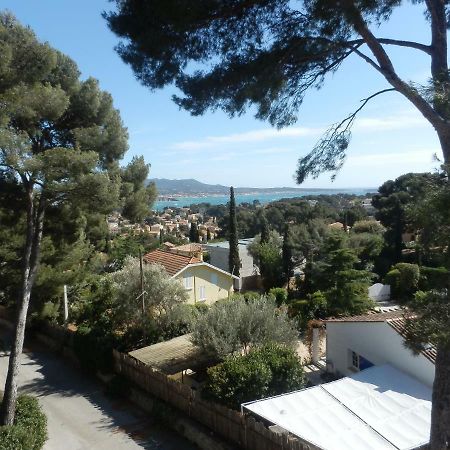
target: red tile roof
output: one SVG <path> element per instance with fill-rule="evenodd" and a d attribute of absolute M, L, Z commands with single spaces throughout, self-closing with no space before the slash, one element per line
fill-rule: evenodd
<path fill-rule="evenodd" d="M 143 258 L 145 262 L 153 264 L 158 264 L 162 265 L 170 276 L 173 276 L 179 272 L 190 264 L 200 263 L 202 261 L 195 257 L 191 257 L 157 249 L 153 251 L 146 254 Z"/>
<path fill-rule="evenodd" d="M 400 318 L 404 317 L 405 311 L 400 309 L 395 311 L 383 312 L 371 311 L 366 314 L 362 315 L 342 317 L 328 319 L 327 322 L 383 322 L 387 320 L 387 319 Z"/>
<path fill-rule="evenodd" d="M 177 251 L 190 252 L 199 252 L 203 250 L 203 248 L 202 244 L 196 243 L 188 243 L 190 244 L 186 244 L 174 247 L 172 249 L 173 252 Z"/>
<path fill-rule="evenodd" d="M 406 338 L 405 328 L 406 322 L 405 317 L 408 317 L 408 311 L 399 309 L 394 311 L 384 312 L 371 311 L 364 315 L 335 318 L 329 319 L 325 322 L 385 322 L 389 325 L 399 334 L 404 338 Z M 434 364 L 436 360 L 436 348 L 432 345 L 428 345 L 419 352 Z M 415 317 L 409 313 L 410 319 Z"/>

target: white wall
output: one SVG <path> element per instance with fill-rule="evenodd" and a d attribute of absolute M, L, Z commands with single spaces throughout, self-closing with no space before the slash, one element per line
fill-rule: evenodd
<path fill-rule="evenodd" d="M 433 363 L 421 354 L 415 356 L 409 349 L 405 348 L 403 338 L 388 324 L 384 322 L 327 322 L 327 364 L 332 363 L 332 372 L 346 376 L 354 374 L 354 370 L 350 369 L 349 350 L 357 353 L 376 365 L 388 363 L 396 368 L 409 374 L 431 387 L 433 383 L 435 367 Z"/>
<path fill-rule="evenodd" d="M 390 296 L 391 292 L 390 285 L 384 285 L 380 283 L 377 283 L 369 287 L 369 291 L 368 295 L 372 300 L 377 301 L 386 301 L 390 300 Z"/>

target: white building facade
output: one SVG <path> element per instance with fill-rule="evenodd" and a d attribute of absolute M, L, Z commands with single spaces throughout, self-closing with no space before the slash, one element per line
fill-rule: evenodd
<path fill-rule="evenodd" d="M 326 322 L 327 334 L 326 347 L 327 361 L 327 370 L 338 375 L 348 376 L 370 367 L 388 364 L 410 375 L 430 387 L 433 383 L 435 371 L 435 349 L 430 346 L 416 355 L 404 345 L 404 337 L 402 336 L 403 312 L 399 311 L 384 313 L 376 313 L 363 316 L 357 316 L 339 319 L 332 319 Z"/>

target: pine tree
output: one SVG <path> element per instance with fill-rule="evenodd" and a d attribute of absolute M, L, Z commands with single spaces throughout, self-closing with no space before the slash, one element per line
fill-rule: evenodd
<path fill-rule="evenodd" d="M 22 258 L 22 278 L 13 339 L 0 414 L 0 424 L 11 426 L 14 422 L 20 367 L 20 361 L 31 294 L 37 277 L 42 243 L 48 233 L 44 226 L 47 212 L 64 205 L 84 211 L 108 214 L 119 202 L 120 183 L 115 168 L 127 149 L 127 132 L 109 94 L 100 90 L 98 82 L 92 78 L 79 80 L 80 74 L 75 63 L 62 53 L 39 41 L 30 29 L 22 26 L 9 13 L 1 13 L 0 18 L 0 46 L 2 50 L 0 88 L 0 172 L 17 181 L 25 211 L 25 241 Z"/>
<path fill-rule="evenodd" d="M 237 223 L 236 214 L 236 207 L 234 193 L 234 188 L 230 187 L 229 217 L 229 270 L 233 275 L 240 276 L 240 263 L 238 243 Z"/>

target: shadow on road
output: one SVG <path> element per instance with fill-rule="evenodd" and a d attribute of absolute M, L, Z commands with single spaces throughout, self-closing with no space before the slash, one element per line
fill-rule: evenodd
<path fill-rule="evenodd" d="M 92 411 L 93 406 L 100 414 L 92 413 L 92 421 L 89 415 L 89 427 L 105 431 L 110 436 L 116 434 L 127 434 L 140 448 L 152 450 L 158 449 L 167 450 L 184 449 L 193 450 L 197 447 L 192 445 L 170 430 L 159 424 L 145 413 L 126 400 L 114 399 L 106 396 L 101 384 L 80 370 L 67 364 L 53 353 L 42 349 L 27 341 L 26 357 L 22 359 L 23 372 L 32 373 L 28 380 L 21 382 L 20 392 L 30 393 L 36 396 L 45 398 L 45 401 L 61 402 L 65 398 L 73 398 L 74 404 Z M 94 420 L 100 416 L 100 420 Z"/>

